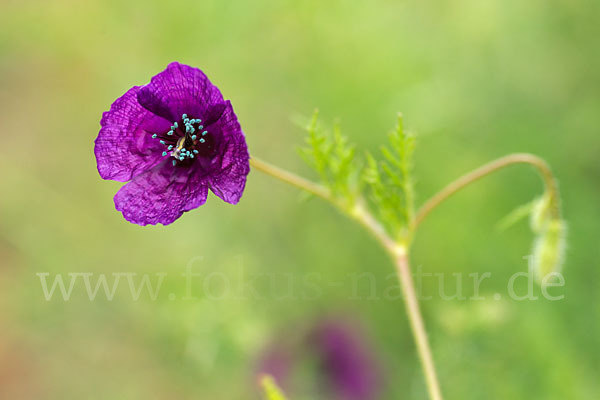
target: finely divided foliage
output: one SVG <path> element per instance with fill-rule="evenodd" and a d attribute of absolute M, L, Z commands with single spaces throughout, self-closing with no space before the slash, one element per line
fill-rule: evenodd
<path fill-rule="evenodd" d="M 414 194 L 413 181 L 411 176 L 412 168 L 412 158 L 415 146 L 415 137 L 403 130 L 402 118 L 399 114 L 396 129 L 389 134 L 389 147 L 382 146 L 383 161 L 377 162 L 373 155 L 367 154 L 367 165 L 363 176 L 370 190 L 370 199 L 382 222 L 394 238 L 401 238 L 412 221 L 414 210 Z"/>
<path fill-rule="evenodd" d="M 307 147 L 301 149 L 301 154 L 305 160 L 318 174 L 323 185 L 330 190 L 331 195 L 347 207 L 354 206 L 358 192 L 358 172 L 360 168 L 355 158 L 355 146 L 348 143 L 347 138 L 341 134 L 341 128 L 337 122 L 334 126 L 332 135 L 318 123 L 318 112 L 315 111 L 306 129 L 308 134 L 306 141 Z"/>
<path fill-rule="evenodd" d="M 382 147 L 381 152 L 384 158 L 379 161 L 372 155 L 367 152 L 365 161 L 357 159 L 354 144 L 349 144 L 346 137 L 342 135 L 339 124 L 335 124 L 331 133 L 322 128 L 318 121 L 318 114 L 315 112 L 307 128 L 308 136 L 306 140 L 307 146 L 300 152 L 309 165 L 318 173 L 321 182 L 340 206 L 350 210 L 358 203 L 365 203 L 373 209 L 392 237 L 400 238 L 405 234 L 414 214 L 412 170 L 412 157 L 415 145 L 415 137 L 404 131 L 400 115 L 396 128 L 389 135 L 389 147 Z"/>

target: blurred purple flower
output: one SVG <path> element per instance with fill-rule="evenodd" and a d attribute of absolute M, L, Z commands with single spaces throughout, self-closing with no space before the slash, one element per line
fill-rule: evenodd
<path fill-rule="evenodd" d="M 378 368 L 364 339 L 356 328 L 348 321 L 337 319 L 323 321 L 315 327 L 311 335 L 310 340 L 319 360 L 321 371 L 325 378 L 325 384 L 333 393 L 338 400 L 370 400 L 377 399 L 381 385 Z"/>
<path fill-rule="evenodd" d="M 279 335 L 284 337 L 283 341 L 279 340 L 267 349 L 260 361 L 258 372 L 272 375 L 281 386 L 293 396 L 295 390 L 290 385 L 295 371 L 302 370 L 302 365 L 317 365 L 316 380 L 317 389 L 320 394 L 326 393 L 330 399 L 343 400 L 374 400 L 379 398 L 383 381 L 379 364 L 376 360 L 366 338 L 357 325 L 350 320 L 335 317 L 322 319 L 313 324 L 298 337 L 291 335 Z"/>
<path fill-rule="evenodd" d="M 174 61 L 162 72 L 152 78 L 150 83 L 144 86 L 134 86 L 112 104 L 111 109 L 103 114 L 100 131 L 95 142 L 95 153 L 99 173 L 102 178 L 124 182 L 129 182 L 118 191 L 114 198 L 115 206 L 128 221 L 141 225 L 160 223 L 166 225 L 172 223 L 184 213 L 203 205 L 207 199 L 208 189 L 228 203 L 236 204 L 241 198 L 249 171 L 249 155 L 244 135 L 230 102 L 225 100 L 217 87 L 213 85 L 201 70 Z"/>

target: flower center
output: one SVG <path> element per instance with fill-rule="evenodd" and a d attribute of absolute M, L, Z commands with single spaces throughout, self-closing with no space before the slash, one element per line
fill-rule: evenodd
<path fill-rule="evenodd" d="M 153 134 L 152 138 L 158 139 L 167 149 L 162 152 L 162 156 L 169 156 L 173 158 L 172 162 L 174 166 L 180 163 L 193 160 L 197 156 L 205 156 L 210 155 L 213 145 L 212 136 L 206 131 L 201 123 L 201 119 L 188 118 L 187 114 L 183 114 L 180 120 L 173 123 L 169 131 L 162 134 Z"/>

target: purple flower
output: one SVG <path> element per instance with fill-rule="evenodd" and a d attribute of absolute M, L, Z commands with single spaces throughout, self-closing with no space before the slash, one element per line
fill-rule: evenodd
<path fill-rule="evenodd" d="M 280 332 L 277 340 L 268 347 L 259 360 L 257 374 L 271 374 L 282 388 L 292 396 L 301 394 L 307 397 L 315 397 L 311 392 L 327 394 L 326 398 L 338 400 L 377 400 L 382 393 L 383 379 L 380 363 L 370 345 L 367 337 L 354 320 L 338 316 L 321 318 L 313 322 L 305 329 L 300 328 L 295 324 L 293 332 Z M 311 374 L 307 375 L 306 365 L 315 366 Z"/>
<path fill-rule="evenodd" d="M 337 399 L 346 400 L 370 400 L 378 398 L 381 386 L 379 375 L 378 366 L 359 331 L 348 321 L 340 319 L 324 320 L 314 328 L 311 337 L 312 346 L 319 356 L 321 372 L 327 379 L 327 385 Z"/>
<path fill-rule="evenodd" d="M 236 204 L 241 198 L 249 171 L 249 156 L 245 138 L 230 102 L 225 100 L 217 87 L 213 85 L 201 70 L 174 61 L 162 72 L 152 78 L 150 83 L 144 86 L 134 86 L 114 102 L 109 110 L 103 114 L 100 131 L 95 142 L 95 153 L 99 173 L 102 178 L 128 183 L 121 188 L 114 197 L 115 206 L 128 221 L 141 225 L 160 223 L 164 225 L 170 224 L 183 214 L 204 204 L 209 190 L 228 203 Z"/>

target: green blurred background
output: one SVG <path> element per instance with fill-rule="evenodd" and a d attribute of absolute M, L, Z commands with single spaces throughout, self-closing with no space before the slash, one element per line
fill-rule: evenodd
<path fill-rule="evenodd" d="M 258 356 L 273 338 L 324 313 L 350 314 L 365 327 L 387 377 L 382 399 L 424 399 L 426 393 L 401 301 L 380 296 L 394 270 L 384 254 L 365 232 L 319 200 L 304 201 L 297 191 L 258 172 L 251 172 L 242 202 L 234 208 L 211 196 L 206 206 L 186 214 L 170 227 L 137 227 L 126 222 L 113 206 L 112 197 L 121 184 L 102 181 L 96 171 L 93 145 L 102 112 L 130 86 L 143 84 L 173 60 L 200 67 L 234 104 L 253 154 L 313 178 L 296 153 L 304 134 L 293 121 L 318 107 L 325 122 L 340 118 L 343 130 L 361 149 L 376 151 L 402 110 L 406 125 L 419 136 L 416 169 L 420 202 L 457 176 L 493 158 L 515 151 L 530 151 L 547 159 L 559 178 L 570 237 L 562 301 L 493 301 L 491 293 L 505 293 L 510 274 L 525 270 L 532 239 L 525 222 L 502 233 L 493 228 L 500 218 L 541 191 L 541 182 L 529 167 L 513 167 L 473 186 L 436 210 L 421 228 L 412 259 L 425 272 L 464 273 L 491 271 L 492 277 L 481 288 L 486 301 L 444 301 L 437 296 L 422 304 L 446 399 L 596 399 L 600 396 L 599 217 L 600 3 L 594 0 L 332 1 L 224 1 L 2 0 L 0 10 L 0 399 L 259 399 L 254 381 Z M 168 273 L 155 301 L 145 292 L 134 302 L 123 280 L 112 302 L 101 294 L 90 302 L 80 281 L 68 302 L 58 295 L 46 302 L 38 276 L 39 272 L 54 274 L 135 272 L 142 274 Z M 231 282 L 255 279 L 259 295 L 237 296 L 217 282 L 224 276 Z M 192 285 L 195 300 L 184 300 L 187 288 L 182 274 L 190 263 L 201 276 Z M 318 280 L 318 296 L 302 296 L 309 275 Z M 356 273 L 373 272 L 378 293 L 372 295 L 369 280 L 356 281 Z M 439 283 L 433 278 L 424 283 L 425 293 L 437 293 Z M 217 275 L 208 295 L 202 282 Z M 305 399 L 301 392 L 289 394 L 292 400 Z"/>

